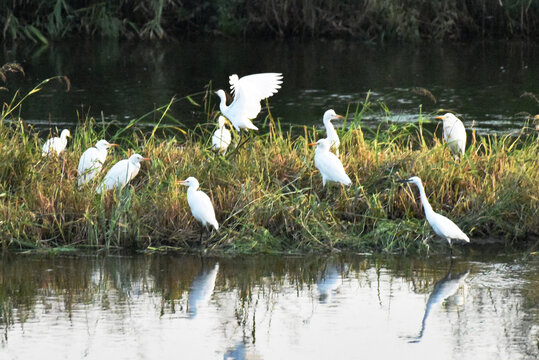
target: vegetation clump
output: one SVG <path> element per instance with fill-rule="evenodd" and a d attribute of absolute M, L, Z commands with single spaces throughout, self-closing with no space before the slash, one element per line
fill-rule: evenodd
<path fill-rule="evenodd" d="M 539 2 L 529 0 L 502 1 L 498 0 L 446 0 L 442 1 L 346 0 L 235 0 L 231 1 L 187 0 L 180 1 L 146 0 L 112 0 L 108 1 L 90 0 L 65 1 L 59 0 L 0 0 L 0 23 L 4 24 L 0 36 L 5 40 L 17 41 L 23 39 L 44 43 L 58 39 L 75 36 L 158 39 L 205 34 L 238 37 L 253 37 L 352 38 L 367 41 L 411 41 L 426 40 L 433 41 L 481 39 L 537 39 L 539 34 Z"/>
<path fill-rule="evenodd" d="M 535 135 L 471 137 L 464 155 L 457 162 L 440 138 L 440 128 L 430 132 L 423 124 L 428 120 L 420 114 L 414 123 L 392 123 L 390 114 L 382 112 L 379 128 L 372 129 L 361 127 L 363 115 L 378 111 L 368 100 L 358 105 L 356 112 L 347 114 L 348 123 L 338 131 L 341 139 L 340 157 L 353 185 L 346 187 L 329 183 L 323 188 L 321 177 L 314 165 L 312 148 L 306 145 L 324 136 L 317 128 L 291 126 L 285 129 L 269 114 L 261 130 L 240 149 L 222 157 L 211 150 L 211 137 L 218 114 L 205 103 L 206 123 L 189 130 L 177 129 L 167 112 L 176 101 L 187 100 L 197 104 L 189 95 L 157 109 L 168 123 L 160 121 L 152 128 L 143 128 L 136 119 L 119 131 L 80 113 L 76 128 L 72 129 L 73 139 L 61 155 L 41 157 L 42 139 L 16 115 L 22 101 L 14 100 L 3 107 L 0 119 L 0 241 L 3 247 L 43 248 L 72 246 L 115 247 L 142 249 L 171 248 L 187 250 L 198 247 L 200 225 L 190 214 L 185 191 L 177 180 L 193 176 L 199 180 L 201 189 L 212 198 L 220 228 L 204 241 L 205 249 L 242 253 L 349 250 L 358 251 L 416 252 L 428 250 L 432 233 L 426 222 L 414 188 L 396 183 L 397 179 L 418 175 L 424 181 L 429 199 L 434 209 L 452 219 L 473 241 L 494 236 L 514 245 L 537 238 L 539 226 L 539 143 Z M 137 177 L 121 191 L 96 194 L 96 187 L 110 166 L 134 152 L 152 159 L 151 163 L 144 163 Z M 100 175 L 79 190 L 77 182 L 77 165 L 82 152 L 102 138 L 120 144 L 109 155 Z"/>

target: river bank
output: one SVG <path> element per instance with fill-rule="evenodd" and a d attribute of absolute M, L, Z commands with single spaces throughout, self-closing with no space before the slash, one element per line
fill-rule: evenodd
<path fill-rule="evenodd" d="M 110 128 L 92 118 L 81 116 L 65 151 L 58 157 L 41 157 L 42 138 L 14 114 L 13 108 L 4 108 L 0 125 L 0 175 L 2 224 L 0 238 L 3 248 L 46 248 L 75 247 L 191 250 L 199 248 L 200 225 L 192 218 L 186 199 L 186 189 L 176 182 L 191 176 L 198 178 L 202 188 L 212 199 L 220 226 L 219 231 L 204 235 L 204 248 L 210 251 L 247 253 L 348 250 L 352 251 L 425 252 L 431 249 L 433 232 L 425 221 L 416 188 L 395 183 L 397 179 L 416 175 L 422 177 L 433 209 L 449 217 L 473 239 L 496 238 L 512 246 L 537 241 L 539 225 L 539 177 L 538 143 L 536 135 L 518 136 L 513 135 L 476 137 L 474 132 L 469 132 L 466 154 L 460 161 L 455 161 L 442 141 L 437 128 L 433 133 L 423 125 L 434 117 L 419 115 L 416 122 L 404 124 L 383 120 L 376 131 L 361 128 L 362 111 L 368 104 L 347 115 L 348 122 L 339 132 L 341 139 L 341 159 L 354 185 L 346 188 L 332 184 L 324 188 L 313 161 L 313 149 L 306 145 L 326 134 L 310 127 L 290 127 L 283 130 L 271 114 L 259 121 L 262 129 L 242 149 L 227 157 L 218 156 L 209 149 L 216 113 L 206 107 L 208 123 L 187 130 L 158 122 L 152 129 L 138 128 L 136 121 L 112 134 Z M 152 159 L 151 163 L 145 163 L 137 177 L 121 192 L 96 195 L 94 182 L 78 190 L 76 165 L 82 152 L 103 137 L 120 144 L 119 149 L 110 153 L 101 176 L 117 161 L 135 152 Z M 169 107 L 163 106 L 161 120 Z M 445 244 L 439 251 L 447 251 Z"/>

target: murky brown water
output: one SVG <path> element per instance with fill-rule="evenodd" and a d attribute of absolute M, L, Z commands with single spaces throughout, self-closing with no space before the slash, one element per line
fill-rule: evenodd
<path fill-rule="evenodd" d="M 455 259 L 451 266 L 448 258 L 421 259 L 396 257 L 328 256 L 286 257 L 207 258 L 193 256 L 151 255 L 123 256 L 58 256 L 12 255 L 2 257 L 0 265 L 0 359 L 357 359 L 361 358 L 444 359 L 534 359 L 539 356 L 539 258 L 536 254 L 526 258 L 521 255 L 481 255 L 469 254 Z"/>

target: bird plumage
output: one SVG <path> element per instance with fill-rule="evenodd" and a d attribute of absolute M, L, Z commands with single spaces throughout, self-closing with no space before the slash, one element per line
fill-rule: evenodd
<path fill-rule="evenodd" d="M 275 94 L 281 86 L 282 82 L 282 74 L 278 73 L 261 73 L 245 76 L 240 78 L 235 74 L 229 77 L 233 99 L 230 105 L 226 105 L 226 95 L 223 90 L 219 90 L 215 93 L 220 97 L 220 111 L 233 125 L 235 129 L 239 132 L 243 129 L 259 130 L 250 120 L 256 118 L 261 109 L 260 101 Z"/>
<path fill-rule="evenodd" d="M 443 121 L 443 134 L 444 140 L 448 145 L 451 152 L 454 156 L 465 153 L 466 141 L 466 131 L 464 125 L 461 120 L 451 113 L 447 113 L 442 116 L 438 116 L 435 118 Z"/>
<path fill-rule="evenodd" d="M 212 149 L 222 153 L 226 153 L 227 149 L 231 142 L 231 134 L 229 130 L 225 126 L 225 119 L 223 116 L 219 116 L 218 123 L 218 129 L 213 133 L 212 140 Z"/>
<path fill-rule="evenodd" d="M 42 156 L 45 156 L 54 154 L 58 155 L 66 149 L 67 143 L 67 137 L 71 137 L 70 131 L 68 129 L 64 129 L 61 133 L 60 137 L 54 137 L 47 140 L 44 144 L 42 148 Z"/>
<path fill-rule="evenodd" d="M 339 151 L 340 141 L 339 137 L 331 121 L 337 119 L 343 118 L 343 116 L 336 114 L 334 110 L 330 109 L 325 112 L 323 117 L 323 121 L 326 131 L 326 138 L 331 142 L 331 148 L 333 148 L 337 156 L 339 155 Z"/>
<path fill-rule="evenodd" d="M 117 188 L 122 188 L 137 175 L 140 169 L 140 163 L 143 161 L 149 161 L 149 158 L 145 158 L 138 154 L 132 154 L 128 159 L 124 159 L 117 162 L 107 173 L 103 181 L 97 189 L 97 193 L 101 193 L 103 189 L 106 191 L 111 190 Z"/>
<path fill-rule="evenodd" d="M 316 143 L 312 143 L 308 145 L 316 145 L 314 160 L 315 164 L 321 174 L 324 187 L 327 181 L 338 182 L 347 186 L 352 184 L 351 180 L 346 173 L 340 159 L 334 154 L 330 152 L 331 143 L 326 139 L 319 139 Z"/>
<path fill-rule="evenodd" d="M 199 186 L 199 183 L 197 179 L 193 177 L 188 177 L 186 180 L 179 182 L 183 185 L 188 186 L 187 195 L 187 200 L 194 218 L 198 221 L 205 227 L 212 225 L 217 231 L 219 227 L 215 214 L 215 211 L 211 200 L 207 194 L 200 190 L 198 190 Z"/>
<path fill-rule="evenodd" d="M 94 147 L 88 148 L 82 155 L 79 161 L 78 168 L 78 183 L 79 187 L 88 182 L 98 175 L 102 168 L 107 156 L 108 150 L 111 146 L 116 146 L 116 144 L 112 144 L 105 140 L 99 140 Z"/>
<path fill-rule="evenodd" d="M 421 179 L 415 176 L 403 181 L 404 182 L 412 183 L 416 184 L 419 190 L 421 202 L 423 206 L 426 218 L 429 224 L 437 235 L 445 239 L 451 247 L 453 240 L 458 240 L 468 242 L 470 241 L 469 237 L 452 221 L 446 217 L 433 211 L 425 192 Z"/>

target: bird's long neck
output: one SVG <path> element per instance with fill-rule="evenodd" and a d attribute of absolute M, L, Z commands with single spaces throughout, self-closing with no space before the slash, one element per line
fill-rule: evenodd
<path fill-rule="evenodd" d="M 424 188 L 422 184 L 417 184 L 420 194 L 420 198 L 426 215 L 429 215 L 433 213 L 433 210 L 429 202 L 425 192 Z"/>
<path fill-rule="evenodd" d="M 325 119 L 324 124 L 328 138 L 333 137 L 335 137 L 337 134 L 335 129 L 333 125 L 330 120 L 326 120 Z"/>
<path fill-rule="evenodd" d="M 188 187 L 187 193 L 188 195 L 191 194 L 195 194 L 198 189 L 199 186 L 197 185 L 192 185 Z"/>
<path fill-rule="evenodd" d="M 220 100 L 221 100 L 220 103 L 219 107 L 221 112 L 222 113 L 224 114 L 228 108 L 230 106 L 227 106 L 226 101 L 226 96 L 219 94 Z"/>

